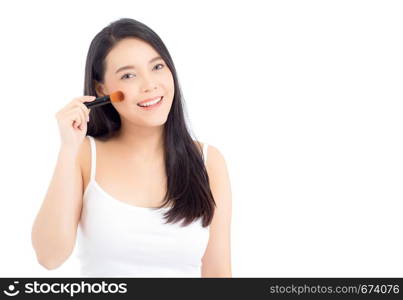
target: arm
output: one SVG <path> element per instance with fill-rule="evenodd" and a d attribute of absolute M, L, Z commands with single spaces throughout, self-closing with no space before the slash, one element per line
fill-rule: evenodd
<path fill-rule="evenodd" d="M 83 185 L 79 157 L 75 151 L 67 148 L 60 148 L 57 162 L 54 173 L 44 200 L 33 224 L 31 235 L 32 244 L 36 254 L 38 262 L 47 269 L 54 269 L 60 266 L 71 254 L 74 248 L 77 229 L 78 224 L 81 213 L 82 201 L 82 193 Z M 81 152 L 83 147 L 82 145 L 79 152 Z"/>
<path fill-rule="evenodd" d="M 207 168 L 211 189 L 216 205 L 214 216 L 210 228 L 210 236 L 206 251 L 202 259 L 202 277 L 232 277 L 231 262 L 231 247 L 230 232 L 232 209 L 232 197 L 229 176 L 224 158 L 217 148 L 210 145 L 207 164 Z"/>

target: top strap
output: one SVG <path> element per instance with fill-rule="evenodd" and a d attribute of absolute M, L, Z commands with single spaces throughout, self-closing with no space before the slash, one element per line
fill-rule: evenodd
<path fill-rule="evenodd" d="M 88 136 L 89 140 L 90 140 L 91 150 L 91 171 L 90 180 L 95 180 L 96 162 L 96 146 L 94 138 L 92 136 Z"/>
<path fill-rule="evenodd" d="M 203 152 L 204 162 L 206 165 L 207 159 L 207 149 L 208 145 L 209 144 L 205 143 L 203 145 Z"/>

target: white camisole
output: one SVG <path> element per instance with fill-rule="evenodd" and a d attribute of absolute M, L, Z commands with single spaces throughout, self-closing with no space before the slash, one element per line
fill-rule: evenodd
<path fill-rule="evenodd" d="M 201 277 L 201 260 L 205 252 L 208 243 L 210 226 L 203 228 L 201 224 L 201 217 L 186 227 L 180 227 L 181 222 L 164 224 L 163 212 L 167 211 L 169 208 L 156 209 L 136 206 L 116 199 L 103 190 L 95 180 L 96 164 L 96 145 L 93 137 L 89 136 L 91 148 L 91 171 L 90 180 L 84 193 L 82 213 L 77 233 L 77 257 L 81 263 L 80 275 L 90 277 Z M 207 144 L 204 144 L 203 149 L 204 162 L 206 163 L 207 153 Z"/>

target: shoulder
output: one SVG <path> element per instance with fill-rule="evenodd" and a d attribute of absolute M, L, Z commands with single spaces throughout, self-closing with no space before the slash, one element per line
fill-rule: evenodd
<path fill-rule="evenodd" d="M 207 170 L 211 191 L 216 205 L 209 231 L 209 241 L 206 250 L 202 259 L 202 277 L 231 277 L 231 249 L 230 232 L 232 213 L 232 196 L 230 178 L 225 158 L 221 150 L 217 147 L 213 145 L 209 145 L 208 150 Z"/>
<path fill-rule="evenodd" d="M 194 141 L 200 146 L 198 146 L 201 152 L 205 144 L 207 145 L 206 154 L 207 158 L 206 163 L 206 167 L 209 178 L 210 184 L 212 189 L 216 189 L 223 186 L 228 186 L 229 182 L 229 177 L 227 165 L 226 160 L 222 151 L 217 147 L 208 143 L 203 142 L 199 141 Z"/>
<path fill-rule="evenodd" d="M 207 164 L 206 162 L 207 167 L 211 170 L 216 170 L 216 171 L 221 169 L 226 168 L 226 164 L 224 156 L 222 152 L 215 146 L 205 142 L 199 141 L 194 140 L 195 143 L 199 150 L 202 152 L 204 148 L 204 145 L 207 145 L 206 151 L 207 157 Z"/>
<path fill-rule="evenodd" d="M 209 161 L 208 165 L 213 166 L 218 164 L 220 165 L 225 164 L 225 159 L 223 153 L 215 146 L 208 144 L 208 149 L 207 147 Z"/>
<path fill-rule="evenodd" d="M 228 177 L 228 173 L 226 160 L 222 151 L 217 147 L 213 145 L 208 144 L 207 153 L 207 157 L 206 166 L 208 173 L 209 177 L 211 178 L 212 184 L 219 182 Z"/>

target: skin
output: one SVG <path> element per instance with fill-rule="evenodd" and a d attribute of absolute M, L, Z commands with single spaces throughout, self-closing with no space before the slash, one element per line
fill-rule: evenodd
<path fill-rule="evenodd" d="M 114 140 L 125 152 L 130 151 L 131 156 L 145 160 L 152 161 L 158 158 L 161 154 L 163 150 L 162 136 L 163 132 L 163 126 L 166 121 L 173 102 L 174 92 L 174 82 L 172 74 L 166 64 L 162 59 L 151 63 L 148 61 L 160 55 L 150 45 L 139 39 L 131 38 L 127 38 L 120 41 L 109 53 L 106 58 L 106 66 L 104 84 L 98 83 L 96 89 L 98 96 L 103 96 L 118 90 L 123 91 L 125 98 L 123 102 L 113 102 L 112 104 L 118 112 L 121 118 L 121 125 L 120 134 Z M 157 110 L 145 111 L 136 105 L 143 100 L 156 97 L 157 96 L 164 96 L 163 103 Z M 116 70 L 125 65 L 134 65 L 136 69 L 127 69 L 116 74 Z"/>
<path fill-rule="evenodd" d="M 174 83 L 172 74 L 163 59 L 149 63 L 151 59 L 160 55 L 150 45 L 140 39 L 132 38 L 126 38 L 118 43 L 109 53 L 106 58 L 105 84 L 97 83 L 96 88 L 98 98 L 118 90 L 124 92 L 125 98 L 122 102 L 112 103 L 120 115 L 122 123 L 119 135 L 105 142 L 96 139 L 97 163 L 95 180 L 99 186 L 114 198 L 132 205 L 143 207 L 156 207 L 161 204 L 165 193 L 167 181 L 163 157 L 163 126 L 166 121 L 172 104 L 174 93 Z M 232 205 L 232 199 L 229 175 L 224 158 L 218 149 L 213 146 L 209 145 L 206 166 L 210 181 L 211 190 L 217 205 L 210 228 L 210 235 L 207 247 L 202 260 L 202 277 L 232 277 L 230 245 L 230 229 Z M 84 191 L 88 184 L 90 175 L 91 155 L 89 141 L 85 139 L 85 153 L 80 164 L 82 172 Z M 139 101 L 161 95 L 165 96 L 162 104 L 157 110 L 145 111 L 136 105 Z M 116 74 L 116 69 L 127 65 L 134 65 L 136 69 L 128 69 Z M 202 147 L 203 143 L 197 142 Z"/>

